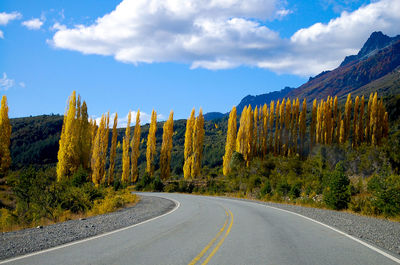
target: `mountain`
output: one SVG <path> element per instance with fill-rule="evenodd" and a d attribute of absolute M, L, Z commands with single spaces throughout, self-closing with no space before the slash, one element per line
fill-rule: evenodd
<path fill-rule="evenodd" d="M 280 91 L 273 92 L 254 96 L 250 95 L 243 98 L 237 107 L 239 114 L 245 106 L 250 104 L 254 107 L 265 103 L 269 104 L 271 100 L 278 100 L 286 97 L 295 98 L 306 98 L 310 101 L 316 98 L 321 99 L 330 96 L 337 96 L 341 98 L 345 97 L 349 92 L 355 95 L 368 95 L 372 92 L 376 91 L 383 96 L 400 94 L 400 35 L 394 37 L 390 37 L 380 32 L 373 32 L 360 50 L 357 55 L 350 55 L 345 58 L 337 69 L 325 71 L 311 78 L 304 84 L 297 88 L 292 88 L 286 87 Z"/>
<path fill-rule="evenodd" d="M 204 113 L 204 118 L 206 121 L 210 121 L 215 119 L 219 119 L 225 117 L 227 114 L 222 113 L 218 112 L 209 112 L 205 114 Z"/>
<path fill-rule="evenodd" d="M 309 80 L 308 82 L 290 92 L 286 96 L 292 98 L 306 98 L 311 101 L 315 98 L 319 99 L 326 98 L 328 95 L 333 96 L 343 97 L 349 93 L 362 94 L 367 95 L 366 87 L 370 92 L 372 87 L 367 85 L 389 74 L 391 77 L 396 79 L 399 75 L 392 75 L 400 65 L 400 35 L 391 38 L 385 35 L 381 32 L 373 32 L 357 55 L 347 56 L 339 67 L 331 71 L 324 72 Z M 390 89 L 395 89 L 397 86 L 391 86 Z"/>
<path fill-rule="evenodd" d="M 286 97 L 294 88 L 289 87 L 285 87 L 285 88 L 279 91 L 276 91 L 264 94 L 254 96 L 250 95 L 247 96 L 242 99 L 237 107 L 237 113 L 241 113 L 244 107 L 250 104 L 251 104 L 252 107 L 265 105 L 263 104 L 268 103 L 271 101 Z"/>

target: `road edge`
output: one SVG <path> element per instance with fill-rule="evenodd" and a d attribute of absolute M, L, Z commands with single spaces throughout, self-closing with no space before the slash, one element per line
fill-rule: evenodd
<path fill-rule="evenodd" d="M 164 199 L 169 200 L 175 203 L 175 207 L 169 211 L 165 213 L 151 218 L 132 225 L 104 233 L 78 240 L 57 246 L 42 250 L 22 255 L 0 261 L 0 264 L 6 264 L 15 261 L 34 256 L 49 252 L 67 247 L 82 243 L 113 234 L 144 224 L 150 222 L 168 215 L 176 211 L 180 206 L 180 202 L 174 199 L 170 198 L 166 198 L 155 195 L 142 195 L 145 196 L 151 196 Z"/>

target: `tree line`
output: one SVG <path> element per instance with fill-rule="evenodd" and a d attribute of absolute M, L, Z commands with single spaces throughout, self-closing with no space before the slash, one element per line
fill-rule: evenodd
<path fill-rule="evenodd" d="M 256 106 L 253 110 L 250 104 L 244 108 L 240 117 L 239 129 L 237 129 L 237 109 L 233 107 L 229 116 L 225 152 L 223 159 L 223 174 L 227 175 L 231 170 L 230 165 L 232 156 L 235 151 L 241 154 L 248 166 L 253 157 L 264 157 L 268 154 L 288 156 L 296 155 L 305 156 L 305 142 L 309 140 L 309 151 L 316 144 L 343 144 L 349 141 L 354 149 L 363 142 L 374 145 L 380 145 L 383 138 L 387 138 L 389 127 L 388 116 L 382 99 L 378 100 L 377 93 L 371 93 L 366 106 L 364 97 L 356 97 L 353 105 L 352 94 L 348 94 L 343 114 L 338 105 L 338 98 L 329 97 L 325 100 L 321 99 L 319 103 L 314 99 L 311 111 L 311 120 L 307 127 L 307 102 L 305 98 L 301 106 L 298 98 L 294 100 L 286 99 L 276 101 L 271 101 L 270 105 Z"/>

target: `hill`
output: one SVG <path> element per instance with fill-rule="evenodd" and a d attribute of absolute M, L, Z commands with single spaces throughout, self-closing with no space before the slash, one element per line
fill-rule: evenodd
<path fill-rule="evenodd" d="M 339 100 L 349 93 L 356 95 L 369 95 L 372 91 L 376 91 L 383 96 L 400 94 L 400 35 L 393 37 L 386 36 L 381 32 L 373 32 L 360 50 L 357 55 L 350 55 L 345 58 L 338 68 L 331 71 L 324 71 L 314 77 L 312 77 L 304 84 L 297 88 L 291 88 L 287 87 L 279 91 L 254 96 L 248 95 L 241 100 L 237 107 L 239 113 L 243 110 L 244 106 L 251 104 L 252 106 L 268 104 L 273 100 L 278 100 L 286 97 L 295 98 L 307 98 L 308 100 L 319 99 L 324 99 L 328 96 L 338 96 Z"/>

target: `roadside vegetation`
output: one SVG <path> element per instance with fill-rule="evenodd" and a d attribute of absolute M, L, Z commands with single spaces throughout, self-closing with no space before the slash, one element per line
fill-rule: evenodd
<path fill-rule="evenodd" d="M 56 180 L 56 175 L 55 168 L 41 169 L 31 167 L 26 169 L 13 172 L 8 176 L 8 184 L 10 185 L 12 193 L 8 197 L 11 203 L 8 206 L 1 209 L 0 226 L 3 232 L 44 225 L 101 214 L 112 212 L 127 206 L 133 205 L 138 201 L 138 197 L 134 194 L 132 194 L 117 181 L 113 187 L 108 187 L 102 186 L 96 187 L 91 183 L 87 181 L 88 173 L 81 168 L 75 173 L 71 179 L 60 182 Z"/>
<path fill-rule="evenodd" d="M 7 100 L 3 97 L 0 115 L 1 136 L 0 195 L 0 223 L 2 231 L 6 231 L 110 212 L 136 202 L 138 198 L 130 193 L 126 187 L 133 184 L 135 190 L 193 193 L 197 194 L 222 195 L 350 211 L 362 214 L 400 220 L 400 112 L 399 107 L 400 95 L 378 100 L 377 94 L 371 94 L 369 99 L 348 96 L 345 104 L 339 104 L 336 98 L 329 97 L 325 100 L 315 101 L 309 109 L 305 99 L 301 105 L 298 99 L 278 102 L 262 106 L 246 106 L 240 116 L 233 107 L 229 117 L 205 122 L 201 109 L 197 116 L 194 109 L 188 119 L 173 121 L 173 111 L 166 122 L 157 123 L 157 113 L 153 111 L 150 125 L 141 125 L 140 111 L 136 111 L 136 121 L 132 129 L 130 113 L 127 128 L 117 129 L 117 114 L 110 129 L 110 113 L 102 115 L 99 124 L 89 118 L 86 103 L 74 92 L 69 99 L 65 117 L 46 116 L 18 119 L 9 123 Z M 16 131 L 11 134 L 11 124 Z"/>

